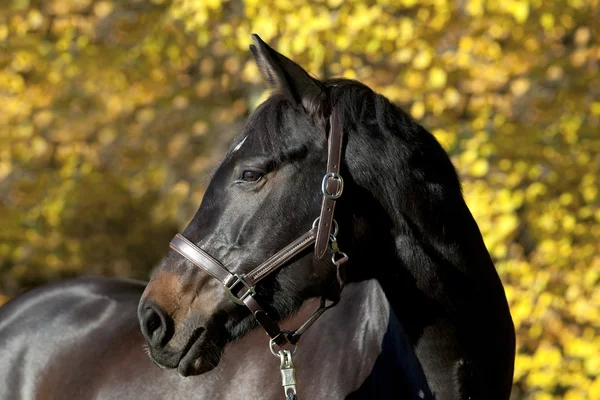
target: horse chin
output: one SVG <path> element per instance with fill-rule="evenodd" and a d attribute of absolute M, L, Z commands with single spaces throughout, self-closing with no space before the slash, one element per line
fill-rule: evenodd
<path fill-rule="evenodd" d="M 183 356 L 179 362 L 177 368 L 178 374 L 184 377 L 200 375 L 210 371 L 216 367 L 220 361 L 223 349 L 208 337 L 207 331 L 203 331 L 194 342 L 192 342 L 188 350 Z"/>

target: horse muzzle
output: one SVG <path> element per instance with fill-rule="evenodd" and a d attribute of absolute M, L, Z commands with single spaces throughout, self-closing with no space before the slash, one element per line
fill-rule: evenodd
<path fill-rule="evenodd" d="M 147 286 L 138 306 L 138 317 L 141 331 L 146 341 L 150 358 L 161 368 L 177 368 L 181 376 L 198 375 L 213 369 L 219 362 L 227 335 L 222 317 L 228 314 L 227 307 L 232 308 L 231 304 L 222 292 L 220 287 L 209 280 L 196 275 L 192 279 L 184 280 L 180 275 L 160 271 Z"/>
<path fill-rule="evenodd" d="M 203 326 L 192 328 L 184 327 L 174 338 L 174 321 L 159 306 L 151 302 L 145 302 L 140 305 L 138 313 L 142 333 L 148 345 L 148 353 L 152 361 L 158 366 L 165 369 L 172 369 L 176 368 L 181 376 L 199 375 L 214 369 L 219 363 L 223 347 L 218 335 L 208 330 Z"/>

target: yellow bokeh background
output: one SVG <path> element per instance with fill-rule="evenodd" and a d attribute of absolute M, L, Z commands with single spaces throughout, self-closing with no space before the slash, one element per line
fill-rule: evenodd
<path fill-rule="evenodd" d="M 600 233 L 600 0 L 378 0 L 362 1 L 344 0 L 297 1 L 279 0 L 8 0 L 0 3 L 0 303 L 25 289 L 53 280 L 89 273 L 143 278 L 164 253 L 171 235 L 187 223 L 200 201 L 210 171 L 249 113 L 265 95 L 264 86 L 247 49 L 253 32 L 321 78 L 341 76 L 357 79 L 390 98 L 436 135 L 459 170 L 467 199 L 506 288 L 518 337 L 513 399 L 600 399 Z"/>

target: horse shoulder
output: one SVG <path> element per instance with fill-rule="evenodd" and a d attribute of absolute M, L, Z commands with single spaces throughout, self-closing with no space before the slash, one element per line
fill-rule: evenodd
<path fill-rule="evenodd" d="M 104 341 L 100 339 L 124 324 L 130 324 L 132 329 L 137 328 L 136 307 L 144 287 L 142 282 L 105 278 L 80 278 L 34 289 L 13 299 L 0 308 L 0 383 L 0 398 L 37 399 L 54 398 L 57 388 L 61 387 L 61 393 L 71 392 L 76 397 L 94 389 L 84 383 L 95 381 L 96 367 L 106 355 Z"/>

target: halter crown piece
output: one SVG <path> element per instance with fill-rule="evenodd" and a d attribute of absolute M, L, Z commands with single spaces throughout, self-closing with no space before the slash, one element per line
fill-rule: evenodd
<path fill-rule="evenodd" d="M 348 256 L 340 250 L 337 242 L 338 226 L 334 218 L 335 203 L 342 195 L 344 183 L 340 173 L 340 168 L 344 134 L 340 115 L 338 110 L 334 108 L 330 117 L 330 130 L 328 138 L 328 152 L 327 171 L 323 178 L 321 187 L 323 198 L 320 216 L 315 220 L 311 229 L 273 255 L 261 264 L 246 274 L 233 274 L 224 265 L 179 233 L 171 240 L 170 247 L 198 267 L 204 270 L 223 284 L 225 292 L 236 304 L 245 305 L 270 337 L 270 349 L 273 354 L 281 359 L 281 371 L 286 400 L 297 400 L 295 375 L 292 358 L 301 335 L 328 309 L 336 305 L 338 300 L 328 303 L 323 295 L 318 309 L 295 331 L 282 330 L 268 315 L 255 298 L 255 286 L 263 279 L 284 266 L 293 258 L 314 244 L 314 255 L 319 260 L 323 259 L 329 247 L 332 252 L 332 263 L 337 267 L 337 275 L 341 291 L 343 283 L 340 276 L 340 266 L 348 261 Z M 283 349 L 286 344 L 294 345 L 293 350 Z M 274 351 L 276 345 L 280 348 L 278 352 Z"/>

